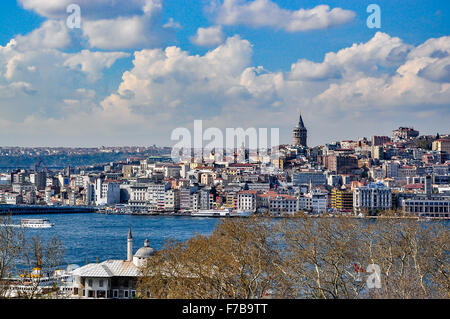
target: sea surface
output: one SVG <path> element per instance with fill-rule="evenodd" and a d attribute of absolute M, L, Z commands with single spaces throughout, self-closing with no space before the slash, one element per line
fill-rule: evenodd
<path fill-rule="evenodd" d="M 62 243 L 64 249 L 65 265 L 69 264 L 81 266 L 88 263 L 101 262 L 108 259 L 126 259 L 127 253 L 127 237 L 130 226 L 133 238 L 133 254 L 143 245 L 146 238 L 150 240 L 150 246 L 157 250 L 161 249 L 166 241 L 170 239 L 184 241 L 197 234 L 207 235 L 211 234 L 220 218 L 177 216 L 108 215 L 96 213 L 78 213 L 74 214 L 40 214 L 18 215 L 12 217 L 12 224 L 20 224 L 20 220 L 26 218 L 45 218 L 56 225 L 48 229 L 25 229 L 27 236 L 39 236 L 46 241 L 56 234 Z M 357 220 L 362 223 L 373 222 L 372 220 Z M 446 226 L 450 227 L 450 221 L 443 222 Z M 424 222 L 424 227 L 429 223 Z"/>
<path fill-rule="evenodd" d="M 127 237 L 130 226 L 133 238 L 133 254 L 143 245 L 146 238 L 150 240 L 150 246 L 157 250 L 161 249 L 166 240 L 173 239 L 183 241 L 188 239 L 197 234 L 210 235 L 219 219 L 215 218 L 172 216 L 147 216 L 125 215 L 107 215 L 95 213 L 81 213 L 77 214 L 41 214 L 19 215 L 12 217 L 12 223 L 19 224 L 21 219 L 28 218 L 47 218 L 50 222 L 56 224 L 50 229 L 26 229 L 27 236 L 38 235 L 43 239 L 49 239 L 56 234 L 64 246 L 65 264 L 85 266 L 86 262 L 96 262 L 98 257 L 99 262 L 109 259 L 126 259 L 127 253 Z"/>

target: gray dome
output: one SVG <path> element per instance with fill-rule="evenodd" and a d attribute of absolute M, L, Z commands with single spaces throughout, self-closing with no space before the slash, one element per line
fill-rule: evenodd
<path fill-rule="evenodd" d="M 147 258 L 152 256 L 155 254 L 155 250 L 149 246 L 149 242 L 148 238 L 147 238 L 144 243 L 144 247 L 139 248 L 135 254 L 134 257 L 143 258 Z"/>

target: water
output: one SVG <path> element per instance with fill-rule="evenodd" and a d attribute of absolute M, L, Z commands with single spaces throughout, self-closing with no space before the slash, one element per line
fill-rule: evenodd
<path fill-rule="evenodd" d="M 66 263 L 84 265 L 87 259 L 89 263 L 96 262 L 98 256 L 99 263 L 107 259 L 126 259 L 127 251 L 127 237 L 129 228 L 131 225 L 133 238 L 133 254 L 144 245 L 144 240 L 148 237 L 151 246 L 157 250 L 161 248 L 166 240 L 171 239 L 184 241 L 197 234 L 210 235 L 219 219 L 212 218 L 197 218 L 177 216 L 147 216 L 125 215 L 108 215 L 93 213 L 82 213 L 78 214 L 39 214 L 14 216 L 12 222 L 19 223 L 21 218 L 46 218 L 56 226 L 48 229 L 25 229 L 28 235 L 39 235 L 44 239 L 48 239 L 55 235 L 63 242 Z"/>
<path fill-rule="evenodd" d="M 174 216 L 147 216 L 125 215 L 108 215 L 93 213 L 80 213 L 78 214 L 38 214 L 18 215 L 13 217 L 12 223 L 19 224 L 22 218 L 46 218 L 56 226 L 48 229 L 25 229 L 28 235 L 39 235 L 44 239 L 48 239 L 55 235 L 61 240 L 64 247 L 65 257 L 65 263 L 84 265 L 87 259 L 88 263 L 96 262 L 98 256 L 99 262 L 109 259 L 126 259 L 127 251 L 127 237 L 129 228 L 131 225 L 133 237 L 133 253 L 143 246 L 145 238 L 149 238 L 151 247 L 160 250 L 167 239 L 173 239 L 183 241 L 188 239 L 197 234 L 210 235 L 220 219 L 214 218 L 209 218 Z M 444 221 L 445 226 L 450 226 L 450 221 Z M 367 222 L 367 220 L 356 220 L 360 222 Z M 424 226 L 430 224 L 425 222 Z"/>

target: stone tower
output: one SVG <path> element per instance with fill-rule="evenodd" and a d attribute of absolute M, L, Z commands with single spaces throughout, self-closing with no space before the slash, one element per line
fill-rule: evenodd
<path fill-rule="evenodd" d="M 296 146 L 300 146 L 307 147 L 307 130 L 303 122 L 302 117 L 300 112 L 298 125 L 293 129 L 293 145 Z"/>

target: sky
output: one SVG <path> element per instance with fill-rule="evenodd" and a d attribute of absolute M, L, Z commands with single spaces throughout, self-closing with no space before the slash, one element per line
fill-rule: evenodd
<path fill-rule="evenodd" d="M 413 127 L 423 134 L 450 133 L 450 2 L 446 0 L 413 1 L 349 0 L 342 1 L 288 0 L 133 0 L 121 1 L 99 0 L 1 0 L 0 5 L 0 146 L 104 146 L 147 145 L 174 146 L 171 133 L 179 127 L 193 128 L 194 120 L 203 120 L 203 129 L 210 128 L 279 128 L 281 143 L 292 143 L 292 128 L 297 124 L 299 110 L 308 130 L 308 145 L 313 146 L 339 140 L 391 134 L 392 130 L 401 126 Z M 380 27 L 370 28 L 366 20 L 375 12 L 366 10 L 370 4 L 376 4 L 380 10 Z M 67 9 L 72 4 L 78 4 L 80 27 L 73 27 L 77 13 Z"/>

